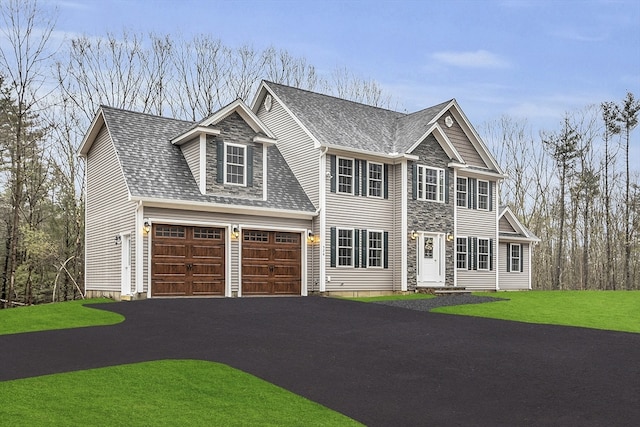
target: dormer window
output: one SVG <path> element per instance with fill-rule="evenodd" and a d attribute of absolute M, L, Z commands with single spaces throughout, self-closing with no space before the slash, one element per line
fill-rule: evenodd
<path fill-rule="evenodd" d="M 247 165 L 246 146 L 229 143 L 225 143 L 224 168 L 225 184 L 246 186 L 246 173 Z"/>

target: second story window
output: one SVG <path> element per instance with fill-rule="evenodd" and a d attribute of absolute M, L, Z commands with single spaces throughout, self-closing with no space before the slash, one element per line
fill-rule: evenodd
<path fill-rule="evenodd" d="M 456 181 L 456 203 L 458 207 L 467 207 L 467 178 L 462 178 L 458 177 Z"/>
<path fill-rule="evenodd" d="M 338 166 L 337 170 L 338 184 L 338 193 L 353 194 L 354 169 L 353 164 L 353 159 L 338 158 Z"/>
<path fill-rule="evenodd" d="M 383 197 L 383 165 L 379 163 L 368 162 L 368 196 L 373 197 Z"/>
<path fill-rule="evenodd" d="M 225 184 L 246 185 L 246 146 L 227 143 L 225 146 Z"/>
<path fill-rule="evenodd" d="M 489 185 L 488 181 L 478 180 L 477 184 L 478 186 L 478 192 L 477 196 L 478 198 L 478 209 L 483 210 L 489 210 Z"/>
<path fill-rule="evenodd" d="M 417 168 L 417 186 L 417 198 L 421 200 L 428 200 L 440 202 L 444 202 L 444 169 L 432 168 L 425 166 L 419 166 Z"/>

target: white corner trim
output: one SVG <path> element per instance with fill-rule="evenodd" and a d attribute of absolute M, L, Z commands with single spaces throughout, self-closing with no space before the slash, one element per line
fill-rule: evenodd
<path fill-rule="evenodd" d="M 326 179 L 327 181 L 326 155 L 327 149 L 325 149 L 320 152 L 319 161 L 319 205 L 318 209 L 319 213 L 319 232 L 320 240 L 319 263 L 319 292 L 326 292 L 326 212 Z"/>
<path fill-rule="evenodd" d="M 408 274 L 407 270 L 408 266 L 408 241 L 407 243 L 408 225 L 408 185 L 407 181 L 408 177 L 408 163 L 405 159 L 401 164 L 401 242 L 401 291 L 407 291 L 408 287 Z"/>
<path fill-rule="evenodd" d="M 143 217 L 144 211 L 143 205 L 140 201 L 136 207 L 135 211 L 136 215 L 135 222 L 135 229 L 134 233 L 135 239 L 135 285 L 136 293 L 141 293 L 144 289 L 144 238 L 143 227 L 144 221 Z"/>
<path fill-rule="evenodd" d="M 265 145 L 263 145 L 263 166 L 262 170 L 263 180 L 263 201 L 267 201 L 268 197 L 268 168 L 267 170 L 268 165 L 268 161 L 267 156 L 268 147 L 265 143 Z"/>
<path fill-rule="evenodd" d="M 206 134 L 200 134 L 199 149 L 199 187 L 201 194 L 206 194 L 206 184 L 207 168 L 206 153 L 207 155 L 206 146 Z"/>

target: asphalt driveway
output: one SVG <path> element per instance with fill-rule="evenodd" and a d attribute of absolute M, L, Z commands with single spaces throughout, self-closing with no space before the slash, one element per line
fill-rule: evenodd
<path fill-rule="evenodd" d="M 284 298 L 194 299 L 157 299 L 95 306 L 123 314 L 127 320 L 119 325 L 0 336 L 0 381 L 142 361 L 164 359 L 199 359 L 220 362 L 238 368 L 370 425 L 408 426 L 413 425 L 436 426 L 462 425 L 477 426 L 635 426 L 640 424 L 640 334 L 622 333 L 565 327 L 547 326 L 421 312 L 388 306 L 317 297 Z"/>

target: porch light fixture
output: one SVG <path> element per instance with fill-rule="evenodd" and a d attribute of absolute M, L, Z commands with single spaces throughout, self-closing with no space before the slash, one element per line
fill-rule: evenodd
<path fill-rule="evenodd" d="M 307 233 L 307 239 L 309 243 L 313 243 L 316 241 L 316 237 L 314 233 L 310 230 L 308 230 Z"/>
<path fill-rule="evenodd" d="M 239 226 L 237 224 L 233 224 L 235 225 L 232 225 L 232 237 L 236 239 L 238 238 L 240 234 L 239 230 Z"/>
<path fill-rule="evenodd" d="M 416 240 L 418 236 L 418 233 L 414 230 L 412 230 L 410 234 L 410 236 L 412 240 Z"/>
<path fill-rule="evenodd" d="M 149 220 L 147 218 L 144 222 L 143 226 L 143 230 L 145 234 L 148 234 L 151 230 L 151 225 Z"/>
<path fill-rule="evenodd" d="M 452 232 L 448 232 L 446 236 L 446 240 L 449 242 L 452 242 L 454 239 L 453 233 Z"/>

